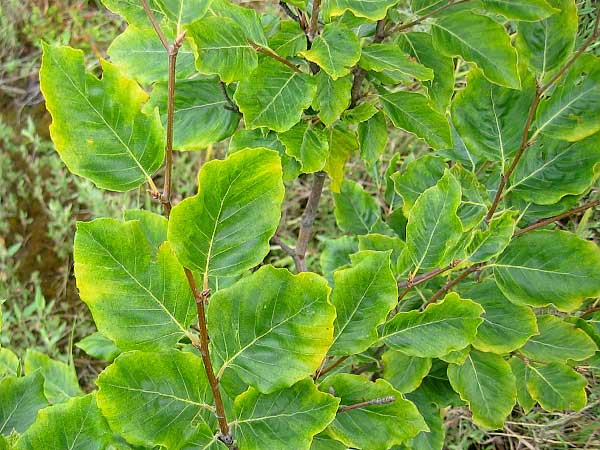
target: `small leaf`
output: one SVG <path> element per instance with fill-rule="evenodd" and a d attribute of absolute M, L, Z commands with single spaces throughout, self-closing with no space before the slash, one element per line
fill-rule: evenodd
<path fill-rule="evenodd" d="M 386 381 L 382 379 L 372 382 L 362 376 L 347 374 L 336 374 L 325 379 L 319 387 L 323 391 L 333 390 L 336 396 L 341 398 L 341 407 L 355 404 L 366 401 L 393 396 L 395 401 L 385 404 L 375 404 L 338 413 L 334 420 L 329 426 L 328 431 L 335 438 L 352 447 L 374 450 L 386 450 L 392 446 L 415 436 L 421 431 L 428 431 L 427 426 L 414 404 L 407 400 Z"/>
<path fill-rule="evenodd" d="M 551 363 L 553 364 L 543 365 L 534 364 L 530 365 L 530 376 L 527 383 L 528 390 L 532 397 L 547 411 L 581 410 L 587 402 L 585 388 L 587 384 L 585 377 L 578 373 L 573 369 L 566 365 L 558 363 Z"/>
<path fill-rule="evenodd" d="M 344 179 L 344 167 L 353 152 L 357 151 L 359 145 L 355 133 L 344 124 L 339 124 L 329 128 L 329 156 L 324 169 L 331 179 L 330 190 L 334 193 L 339 193 Z"/>
<path fill-rule="evenodd" d="M 420 413 L 423 417 L 430 431 L 421 431 L 418 435 L 407 442 L 408 448 L 418 450 L 442 450 L 445 442 L 445 431 L 443 413 L 441 409 L 431 401 L 429 397 L 420 390 L 407 396 L 417 407 Z"/>
<path fill-rule="evenodd" d="M 408 163 L 404 171 L 394 173 L 391 177 L 394 184 L 395 191 L 401 196 L 403 201 L 402 210 L 407 216 L 419 196 L 428 189 L 436 185 L 443 176 L 447 167 L 443 159 L 429 154 L 427 154 L 419 158 Z"/>
<path fill-rule="evenodd" d="M 375 199 L 369 194 L 357 183 L 353 181 L 347 180 L 342 183 L 342 188 L 340 193 L 334 193 L 335 212 L 334 212 L 337 224 L 341 230 L 355 234 L 368 234 L 375 226 L 380 219 L 380 209 Z"/>
<path fill-rule="evenodd" d="M 200 79 L 196 80 L 182 80 L 176 82 L 174 109 L 174 139 L 173 146 L 175 150 L 197 150 L 224 139 L 232 135 L 238 126 L 240 115 L 226 108 L 228 104 L 224 97 L 216 79 Z M 163 125 L 166 125 L 167 117 L 167 110 L 168 88 L 166 83 L 157 83 L 154 87 L 149 101 L 145 108 L 152 109 L 159 108 Z"/>
<path fill-rule="evenodd" d="M 138 221 L 121 222 L 105 218 L 87 222 L 78 222 L 75 239 L 74 254 L 76 279 L 82 300 L 87 304 L 91 311 L 99 331 L 111 339 L 121 350 L 170 348 L 188 333 L 187 328 L 194 321 L 196 306 L 182 268 L 168 244 L 164 244 L 157 253 L 146 240 Z"/>
<path fill-rule="evenodd" d="M 372 21 L 376 21 L 385 18 L 387 13 L 388 9 L 397 4 L 399 0 L 379 0 L 375 1 L 353 0 L 333 0 L 330 11 L 330 15 L 335 16 L 339 16 L 343 15 L 345 11 L 349 11 L 357 17 L 363 17 Z"/>
<path fill-rule="evenodd" d="M 194 44 L 196 55 L 196 67 L 200 73 L 209 74 L 218 74 L 224 82 L 229 83 L 247 78 L 258 65 L 258 58 L 257 54 L 248 41 L 242 28 L 235 20 L 225 17 L 207 17 L 188 26 L 187 31 Z"/>
<path fill-rule="evenodd" d="M 469 261 L 473 263 L 485 262 L 500 255 L 510 243 L 515 229 L 515 221 L 516 211 L 506 211 L 494 218 L 490 221 L 489 226 L 486 230 L 476 230 L 474 234 L 473 238 L 468 247 Z"/>
<path fill-rule="evenodd" d="M 349 74 L 351 69 L 359 60 L 361 52 L 360 43 L 358 38 L 351 29 L 342 24 L 336 23 L 330 23 L 325 26 L 321 35 L 316 38 L 309 50 L 299 53 L 308 60 L 317 64 L 334 80 Z"/>
<path fill-rule="evenodd" d="M 448 56 L 460 56 L 465 60 L 476 64 L 482 71 L 485 77 L 493 83 L 515 89 L 521 88 L 517 66 L 517 53 L 511 45 L 510 38 L 503 26 L 488 17 L 474 13 L 461 11 L 457 11 L 442 15 L 432 26 L 433 45 L 440 51 Z"/>
<path fill-rule="evenodd" d="M 377 327 L 385 322 L 387 315 L 397 304 L 398 292 L 397 283 L 390 267 L 390 252 L 380 252 L 366 251 L 358 254 L 361 258 L 360 262 L 355 261 L 352 267 L 334 272 L 334 288 L 332 292 L 331 303 L 335 306 L 337 314 L 334 324 L 333 342 L 329 350 L 331 354 L 340 355 L 356 354 L 367 350 L 378 338 Z"/>
<path fill-rule="evenodd" d="M 288 388 L 269 394 L 262 394 L 255 389 L 251 388 L 236 398 L 234 406 L 236 419 L 233 425 L 237 443 L 241 448 L 249 450 L 262 450 L 268 448 L 277 448 L 286 447 L 292 442 L 295 448 L 309 450 L 313 436 L 324 430 L 329 423 L 334 419 L 338 406 L 339 400 L 330 395 L 318 391 L 312 380 L 305 379 Z"/>
<path fill-rule="evenodd" d="M 47 355 L 36 351 L 32 349 L 27 349 L 24 360 L 24 371 L 25 375 L 30 375 L 36 373 L 40 373 L 44 379 L 44 390 L 45 396 L 50 403 L 58 403 L 66 401 L 71 398 L 82 394 L 75 370 L 73 366 L 69 366 L 59 361 L 50 359 Z"/>
<path fill-rule="evenodd" d="M 459 393 L 462 399 L 468 402 L 473 415 L 473 421 L 480 426 L 491 429 L 502 428 L 506 419 L 514 407 L 516 400 L 516 382 L 510 366 L 501 356 L 495 354 L 473 351 L 462 365 L 451 364 L 448 368 L 448 376 L 453 388 Z"/>
<path fill-rule="evenodd" d="M 247 37 L 259 44 L 266 46 L 267 42 L 260 19 L 257 13 L 254 9 L 242 7 L 228 0 L 210 0 L 211 2 L 207 15 L 232 19 L 241 27 Z"/>
<path fill-rule="evenodd" d="M 536 324 L 536 317 L 531 308 L 512 304 L 500 291 L 492 280 L 488 280 L 480 284 L 473 284 L 460 291 L 462 297 L 471 299 L 482 306 L 485 311 L 483 318 L 483 322 L 478 329 L 472 345 L 479 350 L 501 354 L 513 351 L 523 346 L 530 337 L 538 334 L 538 328 Z"/>
<path fill-rule="evenodd" d="M 357 238 L 353 236 L 342 236 L 336 239 L 326 239 L 323 244 L 324 247 L 321 253 L 320 260 L 321 271 L 326 278 L 333 284 L 333 272 L 342 267 L 351 264 L 350 255 L 359 251 Z"/>
<path fill-rule="evenodd" d="M 384 111 L 396 127 L 411 133 L 424 140 L 434 149 L 439 149 L 451 147 L 452 141 L 450 127 L 445 116 L 430 107 L 429 100 L 423 95 L 411 92 L 399 91 L 394 93 L 379 96 L 384 110 Z"/>
<path fill-rule="evenodd" d="M 99 332 L 95 332 L 75 344 L 75 346 L 83 350 L 87 354 L 93 358 L 100 359 L 105 361 L 112 362 L 121 352 L 119 348 L 108 338 Z"/>
<path fill-rule="evenodd" d="M 374 166 L 384 152 L 388 141 L 388 131 L 386 119 L 382 112 L 378 112 L 373 117 L 366 121 L 359 123 L 358 128 L 358 135 L 361 154 L 362 159 L 364 160 L 368 167 Z"/>
<path fill-rule="evenodd" d="M 315 96 L 312 104 L 313 108 L 319 111 L 318 116 L 327 127 L 331 126 L 350 105 L 351 95 L 352 79 L 350 75 L 333 80 L 323 70 L 316 75 L 317 81 L 317 87 Z"/>
<path fill-rule="evenodd" d="M 398 72 L 402 74 L 421 81 L 427 80 L 431 80 L 435 77 L 433 70 L 411 60 L 409 55 L 405 53 L 396 45 L 376 43 L 368 45 L 363 48 L 359 64 L 365 70 L 378 72 L 387 71 Z"/>
<path fill-rule="evenodd" d="M 218 378 L 232 371 L 244 381 L 264 393 L 270 393 L 289 386 L 315 372 L 319 366 L 332 342 L 335 310 L 328 300 L 330 291 L 324 279 L 313 273 L 302 273 L 294 276 L 285 269 L 276 269 L 271 266 L 264 266 L 253 274 L 240 280 L 234 286 L 218 291 L 211 299 L 208 310 L 208 325 L 214 356 L 218 362 Z M 281 369 L 274 370 L 276 360 Z"/>
<path fill-rule="evenodd" d="M 167 352 L 155 352 L 149 353 L 137 351 L 128 352 L 121 355 L 100 374 L 97 383 L 99 387 L 97 401 L 102 413 L 112 428 L 132 444 L 152 447 L 160 445 L 176 449 L 199 429 L 207 428 L 212 429 L 215 419 L 210 388 L 201 359 L 191 353 L 171 350 Z"/>
<path fill-rule="evenodd" d="M 457 214 L 461 199 L 461 189 L 459 183 L 447 169 L 445 174 L 436 185 L 426 190 L 416 201 L 408 216 L 407 232 L 406 233 L 407 251 L 415 266 L 414 272 L 445 266 L 453 260 L 455 254 L 452 250 L 462 236 L 463 226 Z"/>
<path fill-rule="evenodd" d="M 63 449 L 78 450 L 104 450 L 112 440 L 112 432 L 96 404 L 96 395 L 92 393 L 84 396 L 72 398 L 65 403 L 55 405 L 42 409 L 39 413 L 34 424 L 22 435 L 16 445 L 15 450 Z"/>
<path fill-rule="evenodd" d="M 294 56 L 302 51 L 306 50 L 307 44 L 307 39 L 304 32 L 298 23 L 292 20 L 282 20 L 279 24 L 277 31 L 273 35 L 269 37 L 268 43 L 270 48 L 279 55 L 285 57 L 290 56 Z"/>
<path fill-rule="evenodd" d="M 397 261 L 404 251 L 406 247 L 406 243 L 400 238 L 376 233 L 370 233 L 372 234 L 358 236 L 359 244 L 359 250 L 362 251 L 368 250 L 379 251 L 392 251 L 391 257 L 392 267 L 395 267 Z"/>
<path fill-rule="evenodd" d="M 535 406 L 536 402 L 529 393 L 527 386 L 528 381 L 531 375 L 531 371 L 528 365 L 521 359 L 519 357 L 513 356 L 509 361 L 511 368 L 516 380 L 517 394 L 517 399 L 526 414 Z"/>
<path fill-rule="evenodd" d="M 527 357 L 535 361 L 548 362 L 556 362 L 563 363 L 569 360 L 574 360 L 581 361 L 593 356 L 598 349 L 593 340 L 583 331 L 577 328 L 572 324 L 566 322 L 558 317 L 549 315 L 538 316 L 539 335 L 531 338 L 520 351 Z"/>
<path fill-rule="evenodd" d="M 169 241 L 182 264 L 207 276 L 230 276 L 238 274 L 260 263 L 270 249 L 269 241 L 275 232 L 280 220 L 280 209 L 284 193 L 280 159 L 276 152 L 268 149 L 249 149 L 234 153 L 225 160 L 214 160 L 203 165 L 198 178 L 198 194 L 184 200 L 174 207 L 170 215 L 168 235 Z"/>
<path fill-rule="evenodd" d="M 516 44 L 519 54 L 528 64 L 532 68 L 543 77 L 554 69 L 562 65 L 571 55 L 574 47 L 578 25 L 578 16 L 576 4 L 571 0 L 545 0 L 550 6 L 561 11 L 543 20 L 531 23 L 521 22 L 517 24 Z"/>
<path fill-rule="evenodd" d="M 409 312 L 400 312 L 390 321 L 384 327 L 381 338 L 391 348 L 399 350 L 408 355 L 422 357 L 438 357 L 443 356 L 453 351 L 462 349 L 471 343 L 475 337 L 477 329 L 483 320 L 480 316 L 484 313 L 483 307 L 469 300 L 464 300 L 454 293 L 450 293 L 440 302 L 430 305 L 422 312 L 414 310 Z"/>
<path fill-rule="evenodd" d="M 44 380 L 41 373 L 36 373 L 23 377 L 9 376 L 0 380 L 0 435 L 9 436 L 14 429 L 17 433 L 22 433 L 26 430 L 34 423 L 38 410 L 48 405 L 48 403 L 44 395 Z"/>
<path fill-rule="evenodd" d="M 326 163 L 329 151 L 329 145 L 328 140 L 323 128 L 306 121 L 301 121 L 291 129 L 278 135 L 279 139 L 284 145 L 286 149 L 286 153 L 296 159 L 300 164 L 302 173 L 311 173 L 321 171 Z"/>
<path fill-rule="evenodd" d="M 14 352 L 7 348 L 0 348 L 0 381 L 5 377 L 13 376 L 17 376 L 18 374 L 20 363 L 19 359 Z"/>
<path fill-rule="evenodd" d="M 545 306 L 552 303 L 561 311 L 573 311 L 579 306 L 584 298 L 600 295 L 600 251 L 594 243 L 585 241 L 570 233 L 561 231 L 536 230 L 514 239 L 494 265 L 494 273 L 497 284 L 510 301 L 516 304 L 526 304 L 537 307 Z"/>
<path fill-rule="evenodd" d="M 103 76 L 101 80 L 86 72 L 82 52 L 68 47 L 55 47 L 43 44 L 44 53 L 40 70 L 41 88 L 46 101 L 46 107 L 53 117 L 50 133 L 57 150 L 71 172 L 89 179 L 100 188 L 122 192 L 138 187 L 145 181 L 151 181 L 151 176 L 162 164 L 164 156 L 164 135 L 157 112 L 151 116 L 141 113 L 141 106 L 147 99 L 146 93 L 134 82 L 122 76 L 113 65 L 105 61 L 102 62 Z"/>
<path fill-rule="evenodd" d="M 487 11 L 502 15 L 509 19 L 513 19 L 522 21 L 535 22 L 539 21 L 561 11 L 552 7 L 544 0 L 482 0 L 483 5 Z"/>
<path fill-rule="evenodd" d="M 422 358 L 408 355 L 396 350 L 388 350 L 382 356 L 384 371 L 384 378 L 398 391 L 404 393 L 412 392 L 420 386 L 423 379 L 429 372 L 432 363 L 430 358 Z"/>
<path fill-rule="evenodd" d="M 280 62 L 269 59 L 262 60 L 252 76 L 241 81 L 235 93 L 234 98 L 244 116 L 246 127 L 252 129 L 260 127 L 267 127 L 278 132 L 284 132 L 293 127 L 301 118 L 303 111 L 311 105 L 316 92 L 316 86 L 314 79 L 303 73 L 298 73 Z"/>

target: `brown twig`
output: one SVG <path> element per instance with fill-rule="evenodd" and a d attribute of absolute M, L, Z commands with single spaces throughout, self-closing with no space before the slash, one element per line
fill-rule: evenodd
<path fill-rule="evenodd" d="M 345 360 L 349 358 L 349 354 L 341 357 L 331 364 L 322 369 L 317 370 L 317 371 L 313 377 L 315 380 L 334 369 L 344 362 Z"/>
<path fill-rule="evenodd" d="M 440 298 L 448 291 L 457 284 L 463 280 L 472 273 L 482 268 L 484 264 L 480 263 L 474 265 L 463 271 L 460 275 L 444 284 L 428 301 L 423 304 L 421 308 L 424 309 L 429 305 L 436 302 Z"/>
<path fill-rule="evenodd" d="M 219 80 L 219 85 L 222 92 L 223 96 L 228 104 L 229 105 L 225 108 L 234 112 L 238 113 L 240 112 L 239 108 L 231 98 L 228 93 L 226 87 L 226 83 L 221 80 Z"/>
<path fill-rule="evenodd" d="M 456 260 L 448 265 L 442 268 L 437 268 L 425 273 L 410 279 L 398 283 L 398 288 L 407 287 L 411 288 L 429 280 L 437 276 L 438 275 L 454 268 L 460 264 L 462 260 Z"/>
<path fill-rule="evenodd" d="M 593 314 L 594 313 L 600 311 L 600 305 L 598 306 L 590 307 L 582 313 L 580 317 L 583 318 Z"/>
<path fill-rule="evenodd" d="M 170 44 L 166 37 L 162 31 L 151 9 L 148 4 L 147 0 L 140 0 L 143 8 L 151 24 L 164 47 L 168 52 Z"/>
<path fill-rule="evenodd" d="M 392 403 L 396 400 L 396 396 L 389 396 L 387 397 L 379 398 L 350 405 L 341 407 L 338 409 L 338 413 L 341 413 L 355 409 L 366 407 L 374 405 L 383 405 Z"/>
<path fill-rule="evenodd" d="M 293 12 L 289 6 L 285 1 L 280 1 L 279 4 L 283 11 L 292 19 L 302 26 L 302 23 L 300 17 Z"/>
<path fill-rule="evenodd" d="M 316 172 L 313 179 L 313 183 L 306 207 L 302 215 L 297 243 L 295 249 L 295 253 L 298 259 L 297 268 L 297 272 L 303 272 L 307 270 L 306 261 L 306 253 L 309 241 L 312 237 L 312 232 L 313 226 L 318 210 L 326 175 L 325 172 Z"/>
<path fill-rule="evenodd" d="M 263 54 L 289 67 L 293 70 L 298 73 L 303 73 L 300 68 L 271 50 L 271 49 L 265 47 L 249 39 L 248 38 L 248 43 L 258 52 Z"/>
<path fill-rule="evenodd" d="M 296 253 L 296 250 L 292 247 L 291 247 L 284 243 L 282 239 L 275 235 L 271 238 L 271 242 L 279 247 L 291 257 L 293 258 L 297 271 L 301 267 L 302 263 L 300 259 Z"/>
<path fill-rule="evenodd" d="M 587 210 L 596 206 L 600 205 L 600 200 L 597 200 L 573 209 L 561 214 L 548 218 L 540 220 L 530 225 L 525 228 L 516 230 L 513 236 L 516 237 L 520 236 L 528 232 L 542 227 L 553 223 L 557 221 L 571 216 Z"/>
<path fill-rule="evenodd" d="M 419 24 L 425 20 L 434 16 L 456 5 L 470 1 L 471 0 L 458 0 L 456 1 L 451 1 L 447 4 L 442 6 L 419 18 L 411 22 L 404 24 L 398 24 L 397 26 L 393 27 L 387 32 L 387 36 L 397 32 L 403 31 L 412 27 Z"/>
<path fill-rule="evenodd" d="M 535 95 L 529 110 L 528 117 L 524 129 L 521 144 L 507 172 L 502 175 L 494 200 L 486 216 L 486 221 L 490 221 L 498 206 L 503 196 L 503 192 L 510 177 L 516 168 L 526 149 L 530 146 L 529 133 L 532 124 L 543 94 L 555 83 L 561 78 L 572 65 L 600 35 L 600 4 L 599 4 L 592 34 L 582 45 L 579 49 L 545 85 L 537 87 Z"/>
<path fill-rule="evenodd" d="M 313 0 L 311 19 L 309 29 L 307 34 L 310 41 L 312 42 L 316 36 L 318 29 L 318 19 L 321 2 L 321 0 Z"/>

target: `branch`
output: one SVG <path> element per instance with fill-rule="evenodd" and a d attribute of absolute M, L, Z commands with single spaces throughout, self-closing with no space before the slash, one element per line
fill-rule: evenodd
<path fill-rule="evenodd" d="M 313 179 L 313 183 L 306 207 L 302 216 L 301 221 L 297 244 L 296 243 L 295 253 L 299 260 L 297 266 L 298 272 L 305 272 L 307 269 L 305 258 L 308 244 L 312 236 L 312 230 L 314 222 L 318 209 L 325 179 L 325 172 L 316 172 Z"/>
<path fill-rule="evenodd" d="M 413 287 L 417 285 L 427 281 L 435 277 L 440 274 L 452 269 L 459 265 L 463 261 L 459 260 L 456 260 L 448 265 L 442 268 L 437 268 L 418 276 L 406 280 L 397 284 L 399 288 L 406 287 Z"/>
<path fill-rule="evenodd" d="M 223 96 L 228 104 L 229 106 L 225 108 L 228 109 L 234 112 L 239 113 L 240 111 L 238 106 L 233 101 L 229 95 L 226 89 L 226 84 L 221 80 L 219 80 L 219 85 L 222 92 Z"/>
<path fill-rule="evenodd" d="M 591 315 L 596 312 L 600 311 L 600 306 L 594 306 L 596 307 L 591 307 L 583 312 L 580 317 L 583 318 L 587 316 Z"/>
<path fill-rule="evenodd" d="M 280 0 L 279 4 L 280 6 L 287 15 L 299 24 L 302 25 L 301 21 L 299 17 L 299 16 L 294 13 L 286 2 Z"/>
<path fill-rule="evenodd" d="M 345 360 L 349 358 L 349 354 L 345 356 L 341 357 L 331 364 L 322 369 L 317 370 L 313 377 L 315 380 L 334 369 L 335 368 L 345 361 Z"/>
<path fill-rule="evenodd" d="M 300 68 L 271 50 L 249 39 L 248 38 L 248 43 L 258 52 L 263 54 L 284 64 L 289 67 L 293 70 L 298 73 L 303 73 Z"/>
<path fill-rule="evenodd" d="M 311 42 L 313 41 L 317 33 L 318 29 L 318 19 L 321 2 L 321 0 L 313 0 L 312 12 L 311 17 L 310 26 L 308 32 L 308 37 Z"/>
<path fill-rule="evenodd" d="M 396 26 L 391 28 L 386 34 L 388 36 L 396 32 L 403 31 L 421 23 L 425 20 L 434 16 L 453 6 L 470 1 L 471 0 L 459 0 L 455 1 L 451 1 L 447 4 L 442 6 L 419 18 L 411 22 L 404 24 L 399 24 Z"/>
<path fill-rule="evenodd" d="M 170 44 L 166 37 L 162 31 L 151 9 L 148 4 L 147 0 L 140 0 L 143 8 L 151 24 L 164 47 L 167 52 L 169 51 Z"/>
<path fill-rule="evenodd" d="M 457 284 L 463 280 L 472 273 L 482 268 L 484 265 L 483 263 L 479 263 L 474 265 L 463 271 L 460 275 L 453 279 L 449 281 L 432 296 L 427 302 L 423 304 L 421 308 L 424 309 L 429 305 L 436 302 L 442 296 L 453 287 Z"/>
<path fill-rule="evenodd" d="M 528 232 L 542 227 L 548 225 L 557 221 L 571 216 L 587 210 L 594 207 L 600 205 L 600 199 L 573 209 L 561 214 L 548 218 L 540 220 L 530 225 L 525 228 L 516 230 L 513 237 L 517 237 Z"/>
<path fill-rule="evenodd" d="M 530 107 L 528 117 L 525 125 L 521 144 L 516 154 L 514 159 L 507 172 L 501 176 L 501 180 L 499 185 L 493 202 L 486 216 L 486 221 L 491 220 L 503 196 L 503 192 L 510 177 L 516 168 L 524 153 L 531 143 L 529 139 L 529 132 L 542 96 L 553 84 L 559 80 L 574 63 L 600 35 L 600 3 L 596 12 L 597 13 L 592 34 L 583 44 L 580 48 L 545 85 L 537 88 L 534 98 Z"/>
<path fill-rule="evenodd" d="M 392 403 L 396 400 L 396 396 L 387 396 L 389 397 L 378 398 L 371 400 L 362 402 L 347 406 L 341 407 L 338 409 L 338 413 L 346 412 L 351 410 L 365 407 L 375 405 L 383 405 L 387 404 Z"/>
<path fill-rule="evenodd" d="M 290 256 L 293 258 L 296 268 L 298 271 L 302 264 L 302 262 L 296 253 L 296 250 L 284 243 L 282 239 L 275 235 L 271 238 L 271 242 L 276 245 L 277 245 Z"/>

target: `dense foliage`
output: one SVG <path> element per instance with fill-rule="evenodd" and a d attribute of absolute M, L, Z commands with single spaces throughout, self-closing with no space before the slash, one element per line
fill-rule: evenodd
<path fill-rule="evenodd" d="M 130 26 L 111 44 L 100 78 L 87 71 L 81 50 L 45 45 L 40 77 L 56 148 L 69 170 L 106 190 L 124 192 L 146 184 L 165 214 L 130 209 L 122 220 L 104 218 L 78 224 L 73 255 L 78 288 L 99 330 L 80 344 L 90 355 L 113 362 L 97 378 L 98 390 L 84 395 L 71 368 L 31 350 L 22 364 L 8 348 L 0 352 L 0 449 L 130 449 L 134 448 L 275 450 L 400 449 L 441 449 L 444 441 L 443 408 L 467 404 L 475 423 L 490 430 L 501 427 L 517 403 L 526 411 L 537 403 L 547 411 L 578 410 L 586 405 L 586 379 L 579 371 L 600 369 L 600 320 L 595 297 L 600 296 L 600 249 L 576 234 L 556 229 L 556 222 L 599 205 L 590 195 L 600 168 L 600 60 L 588 51 L 598 38 L 598 16 L 590 37 L 576 46 L 577 10 L 574 0 L 412 0 L 408 6 L 398 0 L 291 0 L 280 4 L 288 19 L 262 15 L 224 0 L 102 0 L 107 8 L 123 16 Z M 198 194 L 171 205 L 173 151 L 199 150 L 230 137 L 228 158 L 205 163 L 198 174 Z M 335 219 L 342 235 L 325 241 L 318 274 L 308 271 L 306 253 L 326 177 L 335 202 Z M 277 236 L 286 187 L 300 176 L 314 180 L 294 248 Z M 382 157 L 394 127 L 416 135 L 430 149 L 417 158 Z M 359 154 L 378 192 L 345 177 L 344 165 Z M 292 256 L 296 271 L 261 264 L 275 244 Z"/>

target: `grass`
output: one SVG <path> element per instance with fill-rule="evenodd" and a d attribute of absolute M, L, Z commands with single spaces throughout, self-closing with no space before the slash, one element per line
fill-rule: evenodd
<path fill-rule="evenodd" d="M 129 208 L 160 209 L 142 189 L 125 194 L 111 194 L 95 188 L 91 183 L 69 174 L 54 150 L 48 134 L 49 118 L 43 107 L 37 79 L 40 57 L 40 40 L 71 45 L 84 51 L 91 69 L 96 67 L 108 44 L 123 27 L 122 21 L 93 1 L 69 0 L 3 0 L 0 4 L 0 146 L 5 157 L 0 159 L 0 199 L 0 306 L 4 312 L 5 332 L 0 335 L 0 345 L 9 347 L 22 357 L 27 348 L 34 348 L 75 365 L 83 386 L 91 389 L 93 380 L 105 364 L 91 359 L 73 344 L 96 330 L 86 306 L 79 299 L 73 275 L 72 247 L 75 220 L 88 220 L 102 216 L 121 217 L 124 210 Z M 503 431 L 486 432 L 473 424 L 466 409 L 459 407 L 446 412 L 447 449 L 540 449 L 547 450 L 600 448 L 600 438 L 597 421 L 600 416 L 600 381 L 590 373 L 589 405 L 580 413 L 552 414 L 536 409 L 525 415 L 517 407 Z M 282 238 L 291 244 L 295 242 L 302 212 L 310 190 L 310 177 L 303 177 L 288 187 L 282 217 L 287 226 L 281 232 Z M 174 174 L 176 201 L 195 193 L 197 172 L 206 156 L 206 151 L 175 154 Z M 315 240 L 308 250 L 308 265 L 316 270 L 323 239 L 337 236 L 331 193 L 325 192 L 315 224 Z M 406 161 L 424 149 L 412 137 L 395 130 L 388 149 L 389 154 L 400 152 Z M 375 175 L 358 160 L 352 160 L 347 168 L 347 177 L 360 180 L 371 193 L 382 192 Z M 600 229 L 598 215 L 589 210 L 578 223 L 571 222 L 569 226 L 583 237 L 597 236 Z M 581 12 L 580 39 L 585 39 L 592 26 L 592 0 L 578 1 Z M 274 248 L 267 261 L 279 267 L 293 267 L 293 261 L 283 252 Z M 226 144 L 220 143 L 212 149 L 213 157 L 224 157 Z"/>

